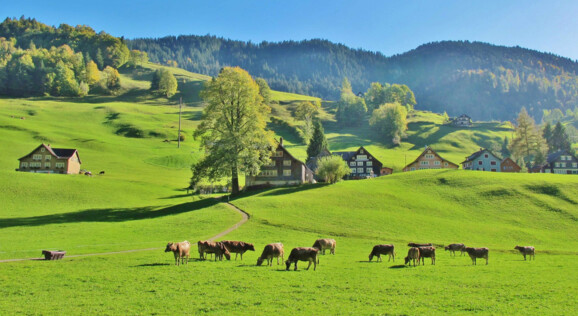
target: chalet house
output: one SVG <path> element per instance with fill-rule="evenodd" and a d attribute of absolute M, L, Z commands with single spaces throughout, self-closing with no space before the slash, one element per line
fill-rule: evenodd
<path fill-rule="evenodd" d="M 416 160 L 404 167 L 403 172 L 427 169 L 457 169 L 460 167 L 458 165 L 447 160 L 446 160 L 436 153 L 431 147 L 427 146 L 425 150 L 418 156 Z"/>
<path fill-rule="evenodd" d="M 351 152 L 334 152 L 333 155 L 339 155 L 349 166 L 352 172 L 345 179 L 361 179 L 390 174 L 393 172 L 393 169 L 387 167 L 383 167 L 382 163 L 373 156 L 362 146 L 357 151 Z"/>
<path fill-rule="evenodd" d="M 462 116 L 456 117 L 453 121 L 453 125 L 457 127 L 471 127 L 472 125 L 472 121 L 470 117 L 465 114 L 460 115 Z"/>
<path fill-rule="evenodd" d="M 43 173 L 74 174 L 78 174 L 80 171 L 80 166 L 81 162 L 77 150 L 75 149 L 52 148 L 49 144 L 41 144 L 29 154 L 19 159 L 19 167 L 16 171 Z"/>
<path fill-rule="evenodd" d="M 488 149 L 480 149 L 480 150 L 465 158 L 467 159 L 461 163 L 464 170 L 473 170 L 486 171 L 497 172 L 501 171 L 501 159 L 499 158 Z"/>
<path fill-rule="evenodd" d="M 560 151 L 548 155 L 547 160 L 547 164 L 542 167 L 542 172 L 546 173 L 565 174 L 578 174 L 578 160 L 575 156 L 570 153 L 566 151 Z"/>
<path fill-rule="evenodd" d="M 500 171 L 503 172 L 520 172 L 521 168 L 519 165 L 514 162 L 511 158 L 507 157 L 501 161 L 500 167 Z"/>
<path fill-rule="evenodd" d="M 253 187 L 282 186 L 289 185 L 296 185 L 304 183 L 314 183 L 313 171 L 310 169 L 302 162 L 293 157 L 283 146 L 283 139 L 281 138 L 274 153 L 270 158 L 270 163 L 261 167 L 260 173 L 254 176 L 248 175 L 246 177 L 246 187 Z"/>

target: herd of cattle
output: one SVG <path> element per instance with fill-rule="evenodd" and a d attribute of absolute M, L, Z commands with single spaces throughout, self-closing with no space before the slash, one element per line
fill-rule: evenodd
<path fill-rule="evenodd" d="M 209 241 L 198 241 L 197 245 L 200 259 L 207 259 L 207 254 L 214 255 L 214 260 L 223 260 L 223 256 L 230 261 L 231 253 L 235 253 L 235 261 L 240 254 L 241 260 L 245 251 L 256 251 L 253 244 L 240 241 L 223 241 L 219 242 Z M 325 255 L 325 251 L 329 250 L 331 254 L 335 254 L 336 241 L 332 239 L 317 239 L 312 247 L 301 247 L 293 248 L 288 258 L 285 262 L 288 271 L 292 263 L 297 271 L 297 261 L 304 261 L 309 263 L 307 271 L 313 263 L 315 271 L 319 262 L 318 253 Z M 413 263 L 414 266 L 425 263 L 425 258 L 431 258 L 431 263 L 435 266 L 436 254 L 436 248 L 430 243 L 423 244 L 409 243 L 408 254 L 405 258 L 405 265 Z M 489 248 L 470 248 L 460 243 L 454 243 L 443 248 L 451 253 L 454 257 L 459 250 L 462 256 L 464 252 L 468 254 L 474 266 L 478 258 L 485 259 L 488 265 Z M 257 260 L 258 267 L 267 259 L 267 265 L 271 266 L 275 257 L 279 266 L 279 257 L 284 261 L 284 248 L 282 243 L 273 243 L 265 246 L 261 255 Z M 173 252 L 176 265 L 189 262 L 191 244 L 187 241 L 173 243 L 168 243 L 164 252 Z M 389 256 L 388 261 L 395 260 L 395 247 L 391 244 L 374 245 L 369 257 L 369 262 L 376 256 L 378 261 L 382 261 L 381 255 Z M 524 261 L 528 255 L 530 260 L 535 259 L 535 249 L 531 246 L 516 246 L 515 248 L 524 256 Z"/>

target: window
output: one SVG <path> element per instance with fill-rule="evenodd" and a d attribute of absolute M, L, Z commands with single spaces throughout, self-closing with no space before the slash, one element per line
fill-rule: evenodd
<path fill-rule="evenodd" d="M 364 150 L 362 148 L 360 151 L 361 154 L 364 154 Z"/>
<path fill-rule="evenodd" d="M 482 160 L 478 161 L 478 165 L 482 165 L 484 163 L 481 161 Z"/>
<path fill-rule="evenodd" d="M 362 173 L 364 172 L 364 168 L 357 168 L 357 173 L 363 174 Z"/>
<path fill-rule="evenodd" d="M 63 168 L 65 167 L 65 163 L 60 162 L 56 162 L 58 163 L 55 163 L 55 168 Z"/>
<path fill-rule="evenodd" d="M 497 164 L 496 161 L 491 161 L 491 165 L 495 166 Z"/>
<path fill-rule="evenodd" d="M 350 164 L 350 166 L 356 166 L 356 162 L 355 161 L 351 161 Z"/>
<path fill-rule="evenodd" d="M 489 158 L 488 154 L 486 154 L 485 153 L 484 158 Z"/>
<path fill-rule="evenodd" d="M 283 162 L 283 166 L 291 166 L 291 160 L 284 160 Z"/>
<path fill-rule="evenodd" d="M 276 177 L 277 175 L 277 170 L 263 170 L 262 172 L 261 170 L 261 175 L 267 177 Z"/>
<path fill-rule="evenodd" d="M 276 160 L 271 159 L 267 165 L 267 166 L 271 166 L 272 167 L 276 166 Z"/>
<path fill-rule="evenodd" d="M 565 160 L 565 156 L 561 155 L 563 156 L 560 157 L 563 162 Z"/>
<path fill-rule="evenodd" d="M 283 151 L 276 151 L 275 155 L 273 156 L 276 157 L 283 157 Z"/>
<path fill-rule="evenodd" d="M 290 169 L 286 169 L 288 170 L 283 170 L 283 176 L 291 176 L 292 174 Z"/>
<path fill-rule="evenodd" d="M 566 163 L 560 163 L 560 165 L 563 169 L 564 168 L 566 167 Z"/>
<path fill-rule="evenodd" d="M 362 161 L 358 161 L 357 164 L 357 166 L 363 166 L 364 165 Z"/>
<path fill-rule="evenodd" d="M 444 166 L 448 166 L 448 163 L 446 162 L 445 161 Z"/>
<path fill-rule="evenodd" d="M 366 164 L 366 166 L 372 166 L 372 161 L 368 161 Z"/>
<path fill-rule="evenodd" d="M 409 170 L 414 171 L 416 170 L 415 167 L 410 167 L 412 168 Z"/>
<path fill-rule="evenodd" d="M 351 168 L 351 173 L 356 173 L 356 168 Z"/>
<path fill-rule="evenodd" d="M 41 166 L 41 162 L 30 162 L 30 167 L 33 168 L 40 168 Z"/>
<path fill-rule="evenodd" d="M 577 168 L 578 167 L 578 163 L 572 163 L 572 167 L 575 168 Z"/>
<path fill-rule="evenodd" d="M 373 170 L 371 169 L 373 168 L 366 168 L 366 173 L 371 174 Z"/>
<path fill-rule="evenodd" d="M 432 154 L 426 154 L 425 157 L 427 159 L 434 159 L 434 155 Z"/>
<path fill-rule="evenodd" d="M 27 168 L 28 167 L 28 163 L 26 162 L 22 162 L 21 164 L 21 168 Z"/>
<path fill-rule="evenodd" d="M 439 161 L 434 161 L 434 165 L 437 165 L 435 166 L 440 165 L 441 165 L 441 162 Z"/>
<path fill-rule="evenodd" d="M 46 163 L 45 164 L 45 168 L 50 168 L 51 166 L 52 165 L 48 162 Z"/>
<path fill-rule="evenodd" d="M 429 165 L 429 162 L 427 161 L 421 161 L 420 164 L 423 165 Z"/>
<path fill-rule="evenodd" d="M 560 167 L 560 163 L 556 162 L 555 165 L 556 168 L 559 168 Z"/>
<path fill-rule="evenodd" d="M 50 161 L 52 156 L 48 155 L 45 155 L 45 161 Z"/>
<path fill-rule="evenodd" d="M 367 155 L 357 155 L 356 159 L 359 160 L 367 160 Z"/>
<path fill-rule="evenodd" d="M 33 160 L 42 160 L 42 155 L 38 154 L 34 154 L 33 156 Z"/>
<path fill-rule="evenodd" d="M 41 152 L 44 152 L 45 150 L 45 148 L 41 148 Z"/>

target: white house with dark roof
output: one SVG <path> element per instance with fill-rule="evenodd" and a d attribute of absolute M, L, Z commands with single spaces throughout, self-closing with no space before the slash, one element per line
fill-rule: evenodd
<path fill-rule="evenodd" d="M 559 151 L 548 155 L 547 160 L 547 164 L 543 166 L 541 171 L 545 173 L 566 174 L 578 174 L 578 159 L 572 154 L 566 151 Z"/>

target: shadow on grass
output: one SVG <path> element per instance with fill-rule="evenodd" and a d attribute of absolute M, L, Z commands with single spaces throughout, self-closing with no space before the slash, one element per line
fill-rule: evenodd
<path fill-rule="evenodd" d="M 312 184 L 310 185 L 303 185 L 292 187 L 275 188 L 263 193 L 262 196 L 278 196 L 288 194 L 315 189 L 327 186 L 330 184 Z"/>
<path fill-rule="evenodd" d="M 120 222 L 136 220 L 151 219 L 199 210 L 220 203 L 214 199 L 204 199 L 202 200 L 164 207 L 160 206 L 154 206 L 134 208 L 125 208 L 115 209 L 111 208 L 99 209 L 91 209 L 75 212 L 20 218 L 9 218 L 0 220 L 0 228 L 16 227 L 21 226 L 42 226 L 52 224 L 62 224 L 86 222 Z"/>
<path fill-rule="evenodd" d="M 395 266 L 390 266 L 389 269 L 397 269 L 406 268 L 409 266 L 403 265 L 393 265 Z"/>
<path fill-rule="evenodd" d="M 172 264 L 168 263 L 150 263 L 148 264 L 143 264 L 135 266 L 133 267 L 150 267 L 165 266 L 169 266 Z"/>

